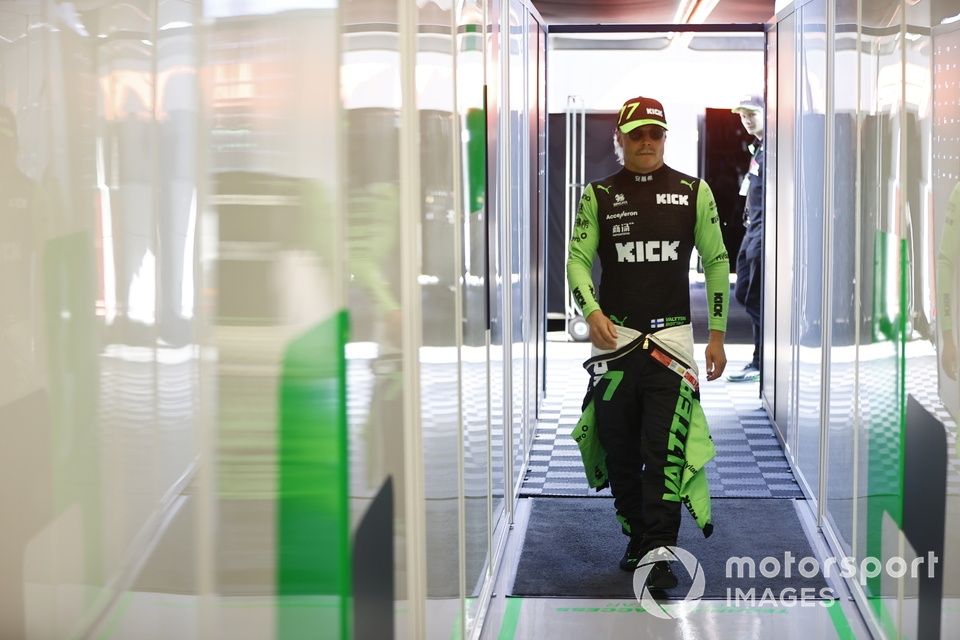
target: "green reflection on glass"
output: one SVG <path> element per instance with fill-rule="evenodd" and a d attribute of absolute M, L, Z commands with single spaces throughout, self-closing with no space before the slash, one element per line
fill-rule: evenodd
<path fill-rule="evenodd" d="M 484 206 L 486 185 L 486 122 L 487 114 L 485 109 L 469 109 L 466 113 L 465 120 L 468 137 L 466 145 L 467 151 L 468 210 L 472 212 L 481 210 Z"/>
<path fill-rule="evenodd" d="M 347 639 L 350 635 L 349 598 L 350 588 L 347 427 L 345 382 L 346 378 L 345 345 L 347 334 L 347 313 L 339 312 L 291 343 L 284 354 L 280 384 L 280 402 L 277 595 L 278 599 L 277 636 L 282 639 L 326 637 Z"/>
<path fill-rule="evenodd" d="M 96 353 L 98 330 L 92 302 L 96 299 L 95 260 L 92 237 L 86 231 L 51 239 L 45 246 L 43 257 L 46 332 L 48 344 L 49 392 L 53 444 L 55 512 L 59 514 L 78 506 L 82 513 L 85 569 L 83 575 L 89 584 L 100 585 L 104 579 L 102 509 L 100 455 L 97 413 L 100 396 L 99 360 Z"/>
<path fill-rule="evenodd" d="M 888 375 L 884 377 L 896 402 L 893 406 L 864 417 L 868 435 L 868 475 L 866 556 L 884 560 L 883 537 L 883 518 L 886 513 L 902 531 L 905 410 L 905 357 L 908 257 L 907 241 L 889 233 L 879 231 L 875 243 L 874 302 L 874 338 L 889 341 L 893 349 L 890 358 L 883 360 L 884 369 Z M 866 579 L 866 593 L 877 617 L 888 633 L 895 633 L 895 625 L 886 610 L 881 575 Z M 887 302 L 896 294 L 897 308 L 893 312 Z M 891 282 L 900 290 L 894 295 L 890 287 Z M 897 452 L 897 460 L 889 460 L 891 451 Z"/>

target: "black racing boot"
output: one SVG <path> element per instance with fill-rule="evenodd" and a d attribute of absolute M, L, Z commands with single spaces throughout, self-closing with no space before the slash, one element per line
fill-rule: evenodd
<path fill-rule="evenodd" d="M 671 568 L 670 563 L 671 560 L 676 560 L 678 557 L 667 548 L 662 546 L 653 550 L 646 559 L 646 563 L 650 563 L 650 570 L 647 576 L 646 583 L 649 589 L 654 590 L 661 590 L 670 589 L 677 586 L 678 580 Z"/>
<path fill-rule="evenodd" d="M 642 542 L 640 537 L 631 537 L 626 549 L 619 563 L 619 567 L 624 571 L 633 572 L 637 567 L 639 560 L 643 557 L 644 553 Z"/>
<path fill-rule="evenodd" d="M 673 588 L 677 586 L 678 580 L 667 561 L 659 561 L 654 563 L 646 582 L 650 590 L 664 590 Z"/>

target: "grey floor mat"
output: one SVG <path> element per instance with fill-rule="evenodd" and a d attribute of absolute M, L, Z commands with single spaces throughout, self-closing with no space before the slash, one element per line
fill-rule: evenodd
<path fill-rule="evenodd" d="M 569 498 L 534 498 L 511 596 L 608 598 L 635 598 L 631 574 L 620 570 L 617 564 L 628 542 L 615 519 L 612 500 L 588 500 Z M 820 573 L 812 578 L 800 577 L 795 563 L 791 576 L 764 577 L 758 570 L 754 577 L 725 577 L 727 560 L 732 557 L 752 557 L 756 563 L 766 556 L 777 558 L 782 565 L 787 551 L 797 560 L 813 555 L 791 500 L 715 499 L 712 507 L 715 532 L 706 540 L 689 514 L 684 514 L 677 545 L 697 557 L 705 577 L 704 599 L 727 599 L 729 589 L 754 589 L 758 601 L 767 587 L 777 594 L 785 587 L 812 588 L 817 595 L 827 585 Z M 674 570 L 681 583 L 667 595 L 682 598 L 689 591 L 691 580 L 681 565 L 674 563 Z"/>

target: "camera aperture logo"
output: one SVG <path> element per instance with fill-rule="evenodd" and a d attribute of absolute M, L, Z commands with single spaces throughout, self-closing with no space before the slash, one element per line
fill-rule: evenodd
<path fill-rule="evenodd" d="M 699 602 L 705 589 L 705 577 L 699 562 L 693 554 L 679 547 L 667 546 L 655 549 L 644 555 L 640 560 L 633 576 L 634 593 L 644 610 L 661 619 L 671 619 L 686 616 Z M 651 592 L 647 580 L 656 562 L 680 562 L 691 579 L 691 587 L 682 600 L 667 604 L 658 601 Z"/>

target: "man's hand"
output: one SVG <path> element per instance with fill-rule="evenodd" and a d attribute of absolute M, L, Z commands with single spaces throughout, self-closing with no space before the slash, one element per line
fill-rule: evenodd
<path fill-rule="evenodd" d="M 715 330 L 711 330 L 709 340 L 705 350 L 706 369 L 708 382 L 718 378 L 722 375 L 727 363 L 724 347 L 725 332 Z"/>
<path fill-rule="evenodd" d="M 600 349 L 611 350 L 616 348 L 617 344 L 617 334 L 616 327 L 610 319 L 599 310 L 593 310 L 586 319 L 590 328 L 589 336 L 593 345 Z"/>

